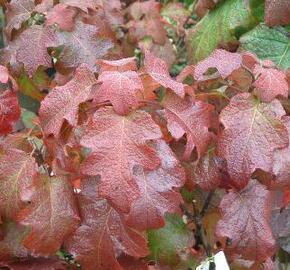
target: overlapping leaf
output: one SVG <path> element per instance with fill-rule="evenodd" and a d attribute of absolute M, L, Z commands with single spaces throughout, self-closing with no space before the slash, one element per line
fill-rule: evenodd
<path fill-rule="evenodd" d="M 220 138 L 218 148 L 221 156 L 226 159 L 229 174 L 238 187 L 244 187 L 247 183 L 252 173 L 258 168 L 270 173 L 273 165 L 273 156 L 275 150 L 286 147 L 289 143 L 287 130 L 281 119 L 285 112 L 279 101 L 275 100 L 267 104 L 261 103 L 246 92 L 245 94 L 239 94 L 233 97 L 229 105 L 221 112 L 220 119 L 225 128 Z"/>
<path fill-rule="evenodd" d="M 83 180 L 82 191 L 78 197 L 82 221 L 82 224 L 71 237 L 67 240 L 65 245 L 67 249 L 81 265 L 85 269 L 89 270 L 102 269 L 122 269 L 116 258 L 119 252 L 123 252 L 126 254 L 136 257 L 144 257 L 148 254 L 147 243 L 143 236 L 135 230 L 127 226 L 122 216 L 104 199 L 99 196 L 97 183 L 98 179 L 94 179 Z"/>
<path fill-rule="evenodd" d="M 265 3 L 265 21 L 269 26 L 282 25 L 286 25 L 290 23 L 290 15 L 289 17 L 290 11 L 290 2 L 287 0 L 266 0 Z"/>
<path fill-rule="evenodd" d="M 173 137 L 178 140 L 182 138 L 182 136 L 186 134 L 187 142 L 184 154 L 184 158 L 188 159 L 190 156 L 195 146 L 199 155 L 199 156 L 205 152 L 209 143 L 211 139 L 211 134 L 208 130 L 212 123 L 212 115 L 213 107 L 206 103 L 199 101 L 194 103 L 190 98 L 186 99 L 182 99 L 176 95 L 172 93 L 167 93 L 162 103 L 165 109 L 165 114 L 168 124 L 168 128 Z"/>
<path fill-rule="evenodd" d="M 183 169 L 165 142 L 160 141 L 153 144 L 153 145 L 156 150 L 161 161 L 161 166 L 157 170 L 149 171 L 144 170 L 142 167 L 135 168 L 134 173 L 134 178 L 138 185 L 141 195 L 137 200 L 133 202 L 130 212 L 127 218 L 128 224 L 140 230 L 144 230 L 161 227 L 165 225 L 164 214 L 168 212 L 180 212 L 180 205 L 182 201 L 180 194 L 173 189 L 181 187 L 185 181 L 185 175 Z"/>
<path fill-rule="evenodd" d="M 72 187 L 66 178 L 54 176 L 50 177 L 46 175 L 40 175 L 31 199 L 31 204 L 20 212 L 18 215 L 18 221 L 23 225 L 29 226 L 30 232 L 23 241 L 24 246 L 34 254 L 45 255 L 55 254 L 61 246 L 65 238 L 77 228 L 79 221 L 78 211 L 76 207 L 75 200 Z"/>
<path fill-rule="evenodd" d="M 81 65 L 75 72 L 73 79 L 63 86 L 55 87 L 46 97 L 41 103 L 41 107 L 39 113 L 42 127 L 46 135 L 52 134 L 57 137 L 59 133 L 64 120 L 67 120 L 70 125 L 76 126 L 78 119 L 78 115 L 79 105 L 87 100 L 92 98 L 92 94 L 95 86 L 97 82 L 93 73 L 89 69 L 86 65 Z"/>
<path fill-rule="evenodd" d="M 120 209 L 128 212 L 133 201 L 140 196 L 140 192 L 136 183 L 133 177 L 133 166 L 139 165 L 146 169 L 154 169 L 159 166 L 160 161 L 155 150 L 146 144 L 146 141 L 158 139 L 162 136 L 159 128 L 153 121 L 148 113 L 141 111 L 136 111 L 125 117 L 115 114 L 112 108 L 104 108 L 97 111 L 87 124 L 84 131 L 84 135 L 81 140 L 82 145 L 91 149 L 92 153 L 85 161 L 82 165 L 82 172 L 88 175 L 101 175 L 100 194 L 106 198 Z"/>
<path fill-rule="evenodd" d="M 275 250 L 275 241 L 273 237 L 270 225 L 270 204 L 271 196 L 269 191 L 267 191 L 265 187 L 255 180 L 251 180 L 246 188 L 240 192 L 232 191 L 225 195 L 220 205 L 220 209 L 222 213 L 222 219 L 217 223 L 216 234 L 220 237 L 224 237 L 228 238 L 231 244 L 227 248 L 229 252 L 242 255 L 244 259 L 263 261 L 274 254 Z"/>

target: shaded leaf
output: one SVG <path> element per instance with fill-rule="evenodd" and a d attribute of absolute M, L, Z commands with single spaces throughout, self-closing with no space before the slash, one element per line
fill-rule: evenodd
<path fill-rule="evenodd" d="M 137 71 L 137 68 L 136 61 L 135 57 L 131 57 L 129 58 L 125 58 L 117 60 L 110 61 L 108 60 L 97 60 L 97 62 L 100 66 L 100 72 L 109 71 L 116 71 L 120 72 L 133 71 Z"/>
<path fill-rule="evenodd" d="M 286 25 L 290 23 L 290 15 L 289 17 L 290 11 L 290 2 L 287 0 L 266 0 L 265 3 L 265 21 L 269 26 L 282 25 Z"/>
<path fill-rule="evenodd" d="M 97 179 L 92 178 L 84 180 L 81 188 L 82 192 L 78 195 L 82 224 L 71 237 L 67 240 L 65 245 L 67 249 L 81 265 L 85 269 L 89 270 L 102 269 L 122 269 L 116 258 L 119 251 L 121 251 L 128 255 L 135 257 L 143 257 L 147 255 L 148 251 L 146 241 L 141 234 L 127 226 L 124 221 L 122 216 L 104 199 L 99 196 Z"/>
<path fill-rule="evenodd" d="M 244 259 L 255 260 L 262 262 L 269 257 L 272 256 L 275 251 L 275 241 L 272 234 L 271 228 L 269 224 L 270 220 L 270 203 L 271 197 L 270 192 L 265 189 L 265 187 L 255 180 L 251 180 L 245 189 L 239 192 L 235 191 L 231 191 L 226 195 L 224 197 L 220 205 L 220 209 L 222 213 L 222 219 L 217 223 L 216 234 L 220 237 L 226 237 L 230 239 L 231 244 L 227 247 L 228 251 L 237 254 L 241 254 Z"/>
<path fill-rule="evenodd" d="M 81 140 L 82 145 L 91 149 L 92 153 L 87 158 L 82 165 L 82 173 L 89 175 L 101 175 L 100 191 L 100 195 L 105 197 L 119 209 L 128 212 L 133 201 L 137 199 L 140 195 L 137 184 L 134 180 L 133 171 L 134 166 L 139 165 L 146 169 L 151 170 L 157 168 L 160 163 L 159 159 L 155 150 L 145 143 L 149 140 L 153 140 L 161 138 L 161 132 L 159 128 L 153 121 L 148 113 L 141 111 L 136 111 L 125 117 L 115 114 L 111 107 L 109 107 L 98 110 L 85 126 L 84 135 Z"/>
<path fill-rule="evenodd" d="M 232 98 L 230 104 L 220 113 L 220 119 L 225 128 L 221 135 L 218 145 L 219 155 L 226 159 L 228 171 L 233 181 L 237 187 L 244 187 L 248 182 L 252 173 L 258 168 L 267 172 L 271 172 L 273 164 L 274 151 L 278 149 L 286 147 L 289 143 L 287 130 L 280 118 L 286 113 L 278 100 L 273 100 L 270 104 L 261 103 L 248 93 L 236 95 Z"/>

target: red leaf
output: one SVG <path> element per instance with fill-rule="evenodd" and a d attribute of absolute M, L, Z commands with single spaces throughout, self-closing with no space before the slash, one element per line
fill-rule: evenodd
<path fill-rule="evenodd" d="M 145 170 L 140 166 L 134 169 L 134 178 L 138 185 L 141 195 L 137 200 L 133 202 L 130 212 L 127 218 L 127 224 L 141 231 L 154 228 L 155 229 L 165 225 L 164 214 L 169 212 L 172 213 L 180 211 L 180 204 L 182 203 L 182 199 L 179 193 L 174 190 L 175 188 L 179 188 L 185 183 L 185 174 L 182 167 L 170 149 L 165 142 L 160 141 L 153 144 L 154 150 L 155 148 L 161 161 L 161 165 L 158 169 L 151 171 Z"/>
<path fill-rule="evenodd" d="M 0 135 L 4 135 L 9 133 L 13 130 L 12 129 L 14 123 L 19 120 L 21 112 L 20 113 L 20 108 L 19 106 L 17 97 L 15 93 L 10 90 L 7 90 L 2 93 L 0 93 Z"/>
<path fill-rule="evenodd" d="M 10 219 L 15 218 L 20 209 L 22 209 L 30 198 L 33 191 L 34 179 L 37 173 L 38 168 L 36 163 L 34 159 L 28 154 L 20 150 L 8 148 L 0 149 L 0 204 L 1 216 Z"/>
<path fill-rule="evenodd" d="M 110 100 L 116 112 L 123 115 L 129 113 L 131 109 L 136 109 L 139 105 L 139 101 L 143 100 L 143 85 L 141 80 L 138 75 L 135 71 L 128 71 L 124 72 L 112 71 L 104 71 L 99 75 L 98 81 L 102 83 L 96 94 L 94 101 L 101 103 Z"/>
<path fill-rule="evenodd" d="M 66 119 L 70 125 L 77 126 L 79 105 L 87 100 L 92 98 L 92 93 L 97 82 L 93 73 L 89 69 L 86 65 L 81 65 L 75 72 L 73 79 L 63 86 L 55 87 L 46 97 L 41 103 L 40 111 L 39 112 L 41 123 L 44 133 L 48 135 L 53 134 L 56 138 L 59 133 L 64 120 Z"/>
<path fill-rule="evenodd" d="M 34 259 L 26 260 L 21 262 L 11 263 L 8 264 L 10 270 L 58 270 L 63 270 L 67 269 L 67 268 L 64 263 L 56 258 L 32 258 Z"/>
<path fill-rule="evenodd" d="M 189 97 L 186 99 L 182 99 L 174 94 L 168 92 L 165 97 L 162 103 L 165 109 L 165 114 L 168 124 L 168 128 L 173 137 L 178 140 L 182 138 L 185 133 L 187 137 L 187 142 L 184 154 L 184 158 L 187 159 L 190 157 L 192 151 L 195 146 L 200 157 L 206 150 L 208 145 L 211 140 L 211 133 L 207 130 L 211 125 L 213 106 L 203 102 L 199 101 L 194 103 Z"/>
<path fill-rule="evenodd" d="M 290 146 L 287 146 L 289 147 L 279 150 L 275 151 L 274 158 L 273 169 L 273 173 L 274 173 L 276 177 L 274 182 L 276 186 L 283 187 L 290 187 Z M 283 122 L 286 127 L 288 131 L 289 142 L 290 140 L 290 116 L 289 118 L 288 116 L 283 118 Z"/>
<path fill-rule="evenodd" d="M 289 17 L 290 11 L 290 4 L 289 0 L 266 0 L 265 3 L 265 21 L 269 26 L 282 25 L 286 25 L 290 23 L 290 15 Z"/>
<path fill-rule="evenodd" d="M 257 64 L 254 71 L 256 75 L 259 75 L 258 79 L 254 82 L 253 86 L 257 88 L 257 93 L 261 100 L 265 102 L 269 102 L 271 101 L 276 97 L 280 95 L 286 97 L 287 99 L 289 90 L 286 74 L 284 72 L 277 70 L 273 68 L 264 68 L 258 65 Z"/>
<path fill-rule="evenodd" d="M 260 103 L 248 93 L 236 95 L 232 98 L 230 104 L 220 113 L 220 119 L 225 128 L 221 135 L 218 145 L 218 151 L 220 155 L 227 160 L 227 165 L 228 171 L 234 183 L 240 188 L 245 186 L 248 182 L 252 173 L 258 168 L 270 173 L 272 171 L 274 150 L 286 147 L 289 143 L 287 130 L 280 118 L 286 113 L 278 100 L 273 100 L 270 104 Z"/>
<path fill-rule="evenodd" d="M 39 66 L 52 67 L 52 60 L 50 55 L 48 54 L 47 49 L 49 47 L 54 47 L 58 45 L 56 39 L 55 33 L 52 29 L 48 27 L 44 27 L 37 25 L 33 25 L 22 32 L 16 39 L 14 45 L 16 47 L 11 50 L 16 50 L 16 57 L 17 61 L 24 64 L 24 67 L 30 76 L 32 76 Z"/>
<path fill-rule="evenodd" d="M 83 181 L 82 191 L 78 198 L 82 220 L 82 224 L 65 244 L 67 249 L 81 265 L 85 270 L 106 269 L 122 269 L 116 258 L 120 251 L 134 257 L 145 257 L 148 253 L 147 245 L 146 241 L 141 234 L 127 226 L 124 221 L 122 216 L 113 208 L 108 204 L 106 200 L 100 197 L 98 193 L 97 179 L 88 179 Z"/>
<path fill-rule="evenodd" d="M 220 237 L 226 237 L 230 239 L 231 244 L 227 247 L 230 253 L 241 254 L 245 259 L 263 261 L 269 257 L 272 256 L 275 251 L 275 241 L 272 234 L 271 228 L 269 224 L 270 220 L 270 192 L 265 189 L 265 187 L 255 180 L 252 180 L 245 189 L 239 192 L 231 191 L 226 195 L 224 197 L 220 205 L 220 209 L 222 213 L 222 219 L 217 223 L 216 234 Z"/>
<path fill-rule="evenodd" d="M 195 79 L 200 81 L 205 79 L 204 74 L 210 68 L 216 68 L 218 71 L 221 77 L 225 79 L 227 77 L 235 70 L 241 67 L 242 61 L 242 57 L 241 55 L 237 53 L 233 53 L 225 51 L 226 50 L 217 49 L 207 58 L 197 64 L 195 70 L 194 75 Z"/>
<path fill-rule="evenodd" d="M 98 29 L 96 26 L 82 23 L 81 21 L 76 24 L 73 32 L 58 32 L 58 40 L 59 44 L 64 46 L 59 58 L 60 64 L 67 68 L 75 68 L 79 66 L 83 63 L 87 64 L 93 72 L 97 72 L 96 60 L 103 58 L 107 55 L 108 52 L 113 46 L 112 42 L 108 39 L 103 38 L 98 35 Z"/>
<path fill-rule="evenodd" d="M 6 13 L 6 17 L 7 23 L 6 30 L 9 37 L 11 36 L 11 33 L 13 29 L 19 29 L 24 21 L 28 20 L 31 15 L 32 12 L 34 11 L 35 5 L 33 0 L 13 0 L 8 4 L 8 8 Z"/>
<path fill-rule="evenodd" d="M 125 58 L 117 60 L 110 61 L 108 60 L 97 60 L 97 62 L 100 66 L 100 72 L 109 71 L 116 71 L 120 72 L 133 71 L 137 71 L 137 67 L 135 57 L 131 57 L 129 58 Z"/>
<path fill-rule="evenodd" d="M 33 254 L 40 255 L 52 255 L 56 253 L 61 246 L 65 238 L 77 228 L 79 221 L 78 212 L 76 206 L 72 187 L 65 177 L 51 177 L 44 175 L 40 175 L 38 183 L 36 185 L 36 190 L 33 195 L 31 201 L 31 205 L 21 211 L 18 216 L 18 221 L 23 225 L 29 226 L 31 230 L 27 237 L 24 239 L 23 243 L 26 248 L 32 251 Z"/>
<path fill-rule="evenodd" d="M 74 9 L 69 7 L 69 6 L 63 4 L 59 4 L 55 6 L 54 6 L 52 10 L 49 11 L 46 17 L 46 25 L 51 26 L 49 25 L 58 24 L 59 28 L 65 31 L 72 31 L 74 27 L 74 19 L 78 12 Z"/>
<path fill-rule="evenodd" d="M 156 57 L 151 53 L 149 51 L 145 51 L 145 56 L 144 63 L 146 71 L 155 81 L 164 87 L 169 88 L 175 93 L 181 97 L 184 97 L 185 93 L 185 85 L 172 79 L 169 74 L 168 68 L 165 62 L 162 60 Z"/>
<path fill-rule="evenodd" d="M 82 173 L 89 175 L 101 175 L 100 194 L 105 197 L 122 211 L 128 212 L 131 204 L 140 194 L 138 187 L 133 177 L 133 166 L 138 165 L 151 170 L 157 168 L 160 162 L 155 150 L 147 145 L 145 141 L 158 139 L 162 136 L 159 128 L 153 121 L 149 114 L 142 111 L 137 111 L 125 117 L 115 114 L 113 110 L 109 107 L 98 110 L 85 126 L 84 135 L 81 140 L 81 144 L 86 147 L 90 148 L 92 152 L 82 165 Z"/>

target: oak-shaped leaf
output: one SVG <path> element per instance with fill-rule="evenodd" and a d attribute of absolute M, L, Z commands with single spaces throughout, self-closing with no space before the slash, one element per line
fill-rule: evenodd
<path fill-rule="evenodd" d="M 289 17 L 290 11 L 290 2 L 287 0 L 266 0 L 265 3 L 265 21 L 267 25 L 271 27 L 277 25 L 286 25 L 290 23 L 290 15 Z"/>
<path fill-rule="evenodd" d="M 219 237 L 225 237 L 229 239 L 230 245 L 227 246 L 228 251 L 234 254 L 240 254 L 245 259 L 257 261 L 261 262 L 274 254 L 275 250 L 275 242 L 270 225 L 270 217 L 271 209 L 270 205 L 271 197 L 271 193 L 261 184 L 255 180 L 251 180 L 245 188 L 239 192 L 233 190 L 224 196 L 220 205 L 220 209 L 222 216 L 216 227 L 216 235 Z"/>
<path fill-rule="evenodd" d="M 150 171 L 144 170 L 141 166 L 134 168 L 134 178 L 138 185 L 141 195 L 133 203 L 129 214 L 127 217 L 127 223 L 140 231 L 162 227 L 165 225 L 164 217 L 165 213 L 176 213 L 180 211 L 180 205 L 182 202 L 181 194 L 174 189 L 180 188 L 185 182 L 185 173 L 181 165 L 176 158 L 171 150 L 164 141 L 158 141 L 153 144 L 154 150 L 155 148 L 161 161 L 161 165 L 158 169 Z"/>
<path fill-rule="evenodd" d="M 143 98 L 143 85 L 141 80 L 137 72 L 133 71 L 117 72 L 119 71 L 103 71 L 98 78 L 98 81 L 102 83 L 95 96 L 94 101 L 98 103 L 98 102 L 111 101 L 113 107 L 116 112 L 123 115 L 128 113 L 132 109 L 139 107 L 139 103 Z"/>
<path fill-rule="evenodd" d="M 256 81 L 254 82 L 253 86 L 257 88 L 256 92 L 262 101 L 267 102 L 268 102 L 272 101 L 275 97 L 279 96 L 288 97 L 289 88 L 286 76 L 286 74 L 282 71 L 272 68 L 264 68 L 258 65 L 255 66 L 254 72 L 258 77 Z"/>
<path fill-rule="evenodd" d="M 14 123 L 19 120 L 21 112 L 16 93 L 10 90 L 5 91 L 1 93 L 0 91 L 0 135 L 4 135 L 9 133 L 12 131 Z"/>
<path fill-rule="evenodd" d="M 276 150 L 274 154 L 273 173 L 275 176 L 275 185 L 281 187 L 290 187 L 290 146 L 287 147 L 283 149 L 277 150 Z M 286 116 L 284 117 L 283 118 L 283 122 L 286 127 L 288 131 L 289 142 L 290 140 L 290 117 Z"/>
<path fill-rule="evenodd" d="M 154 149 L 145 143 L 146 141 L 158 139 L 162 137 L 160 129 L 153 121 L 150 115 L 143 111 L 136 111 L 126 116 L 117 115 L 112 108 L 108 107 L 96 111 L 94 115 L 84 127 L 84 135 L 81 139 L 81 145 L 91 149 L 91 153 L 81 166 L 82 173 L 89 175 L 101 175 L 100 194 L 112 202 L 114 206 L 123 211 L 128 212 L 133 201 L 141 195 L 133 175 L 133 166 L 139 165 L 146 169 L 152 170 L 158 167 L 160 163 L 159 157 Z"/>
<path fill-rule="evenodd" d="M 66 5 L 62 4 L 58 4 L 51 9 L 46 16 L 46 25 L 52 25 L 56 24 L 60 27 L 59 28 L 65 31 L 72 31 L 74 27 L 74 19 L 77 14 L 76 10 Z"/>
<path fill-rule="evenodd" d="M 212 119 L 213 106 L 201 101 L 193 102 L 190 96 L 185 99 L 182 99 L 173 93 L 167 92 L 162 102 L 165 112 L 165 116 L 167 120 L 167 125 L 169 130 L 171 134 L 176 140 L 180 139 L 186 134 L 187 141 L 184 153 L 184 159 L 188 159 L 190 156 L 195 146 L 200 157 L 206 150 L 211 140 L 211 134 L 208 130 L 212 123 Z"/>
<path fill-rule="evenodd" d="M 148 51 L 145 51 L 145 55 L 144 64 L 146 72 L 152 77 L 152 79 L 164 87 L 171 89 L 173 92 L 181 97 L 184 97 L 185 93 L 185 85 L 184 85 L 180 82 L 178 82 L 171 78 L 166 63 L 161 59 L 154 56 L 155 55 Z"/>
<path fill-rule="evenodd" d="M 147 243 L 144 237 L 134 229 L 127 226 L 124 219 L 106 200 L 99 196 L 98 189 L 98 178 L 90 178 L 82 181 L 81 192 L 78 196 L 78 199 L 82 224 L 65 243 L 66 248 L 81 265 L 85 269 L 89 270 L 102 269 L 113 269 L 119 270 L 123 269 L 117 261 L 117 255 L 121 252 L 134 257 L 144 257 L 148 254 Z"/>
<path fill-rule="evenodd" d="M 288 133 L 286 128 L 281 119 L 285 112 L 282 106 L 278 100 L 274 100 L 270 103 L 261 103 L 249 93 L 235 95 L 232 99 L 230 103 L 220 114 L 220 119 L 225 128 L 219 139 L 218 148 L 219 155 L 227 160 L 227 169 L 233 181 L 237 187 L 241 188 L 247 185 L 251 175 L 257 168 L 268 172 L 272 172 L 274 151 L 278 149 L 284 148 L 289 145 Z"/>
<path fill-rule="evenodd" d="M 28 20 L 34 10 L 35 6 L 35 4 L 33 0 L 13 0 L 7 5 L 6 18 L 7 22 L 6 27 L 6 31 L 9 37 L 11 36 L 11 33 L 13 29 L 19 29 L 24 21 Z"/>
<path fill-rule="evenodd" d="M 48 27 L 43 27 L 39 25 L 33 25 L 25 30 L 20 34 L 17 37 L 13 45 L 15 46 L 16 54 L 16 59 L 19 63 L 23 63 L 25 69 L 30 76 L 32 76 L 39 66 L 52 67 L 52 59 L 47 50 L 48 47 L 54 47 L 58 45 L 55 32 L 52 28 Z"/>
<path fill-rule="evenodd" d="M 194 75 L 195 79 L 198 80 L 203 80 L 205 79 L 204 75 L 209 68 L 216 68 L 219 73 L 221 77 L 225 79 L 227 77 L 235 70 L 241 67 L 242 63 L 242 56 L 238 53 L 232 53 L 221 49 L 217 49 L 208 57 L 197 64 L 195 68 Z"/>
<path fill-rule="evenodd" d="M 53 134 L 56 138 L 60 131 L 62 125 L 65 119 L 67 120 L 70 125 L 75 126 L 77 125 L 78 117 L 79 105 L 87 100 L 92 98 L 92 94 L 94 91 L 94 87 L 97 83 L 94 74 L 90 71 L 89 67 L 84 64 L 77 68 L 73 77 L 69 82 L 62 86 L 58 86 L 53 89 L 46 97 L 41 103 L 39 114 L 42 127 L 46 135 Z"/>
<path fill-rule="evenodd" d="M 33 191 L 34 179 L 37 173 L 37 165 L 33 157 L 32 157 L 27 153 L 23 151 L 4 146 L 2 150 L 0 147 L 0 206 L 1 216 L 7 218 L 11 219 L 15 218 L 20 209 L 22 209 L 29 200 Z"/>
<path fill-rule="evenodd" d="M 35 185 L 35 191 L 32 195 L 30 205 L 19 212 L 17 219 L 19 223 L 29 227 L 30 231 L 23 241 L 23 245 L 34 254 L 46 256 L 55 254 L 59 249 L 63 243 L 64 239 L 78 227 L 79 222 L 79 218 L 72 187 L 68 180 L 64 177 L 51 176 L 45 175 L 38 175 L 38 181 Z"/>
<path fill-rule="evenodd" d="M 108 51 L 113 47 L 113 43 L 108 39 L 98 36 L 98 28 L 94 25 L 85 24 L 80 21 L 75 24 L 74 31 L 70 32 L 58 32 L 58 39 L 59 45 L 62 45 L 63 47 L 62 51 L 59 57 L 60 64 L 66 68 L 75 68 L 79 66 L 83 63 L 87 64 L 93 72 L 96 72 L 97 70 L 96 60 L 103 58 L 107 55 Z"/>

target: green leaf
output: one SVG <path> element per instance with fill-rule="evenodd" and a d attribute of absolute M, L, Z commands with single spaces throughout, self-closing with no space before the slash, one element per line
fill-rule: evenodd
<path fill-rule="evenodd" d="M 33 120 L 37 117 L 35 113 L 32 112 L 22 108 L 21 111 L 21 118 L 23 123 L 26 128 L 33 129 L 35 126 L 35 124 L 33 124 Z"/>
<path fill-rule="evenodd" d="M 255 53 L 259 58 L 263 60 L 268 59 L 272 60 L 277 66 L 283 69 L 286 69 L 290 67 L 290 45 L 289 32 L 285 28 L 281 27 L 270 28 L 263 24 L 261 24 L 255 28 L 251 31 L 242 36 L 240 39 L 242 49 L 251 51 Z"/>
<path fill-rule="evenodd" d="M 255 17 L 253 12 L 258 12 L 256 8 L 260 7 L 257 0 L 255 5 L 251 4 L 246 4 L 244 0 L 228 0 L 218 5 L 215 9 L 210 12 L 193 28 L 189 32 L 187 41 L 189 53 L 190 61 L 194 63 L 199 61 L 209 56 L 214 49 L 220 46 L 225 48 L 229 44 L 237 44 L 239 36 L 256 26 L 258 24 L 257 13 Z M 256 9 L 250 11 L 251 7 Z"/>
<path fill-rule="evenodd" d="M 150 257 L 151 259 L 163 264 L 172 265 L 176 265 L 180 262 L 179 253 L 186 253 L 186 249 L 192 247 L 194 243 L 194 237 L 192 231 L 190 231 L 184 223 L 182 219 L 179 215 L 173 214 L 169 215 L 169 214 L 165 216 L 166 222 L 165 227 L 157 230 L 150 230 L 148 233 L 148 237 L 150 252 L 151 250 Z"/>

